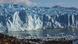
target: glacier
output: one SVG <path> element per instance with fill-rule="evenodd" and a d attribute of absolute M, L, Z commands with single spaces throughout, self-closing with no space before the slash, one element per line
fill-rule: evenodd
<path fill-rule="evenodd" d="M 38 36 L 44 35 L 45 36 L 50 36 L 52 34 L 57 35 L 57 36 L 61 34 L 62 33 L 66 34 L 65 35 L 69 34 L 68 35 L 74 34 L 72 33 L 76 33 L 73 35 L 77 34 L 78 30 L 78 9 L 73 7 L 68 8 L 68 7 L 55 6 L 53 7 L 35 7 L 37 6 L 33 7 L 29 7 L 24 5 L 18 4 L 0 4 L 0 33 L 4 33 L 2 32 L 8 33 L 12 31 L 12 32 L 16 31 L 15 32 L 19 31 L 20 32 L 26 31 L 25 32 L 30 34 L 31 35 L 35 35 L 36 34 Z"/>

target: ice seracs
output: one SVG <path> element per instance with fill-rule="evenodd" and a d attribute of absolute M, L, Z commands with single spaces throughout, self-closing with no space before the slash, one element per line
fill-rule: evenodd
<path fill-rule="evenodd" d="M 19 17 L 19 12 L 17 12 L 19 11 L 15 12 L 12 18 L 13 18 L 13 22 L 9 21 L 11 20 L 9 18 L 7 24 L 8 30 L 9 31 L 22 31 L 22 27 L 21 26 L 22 22 Z"/>

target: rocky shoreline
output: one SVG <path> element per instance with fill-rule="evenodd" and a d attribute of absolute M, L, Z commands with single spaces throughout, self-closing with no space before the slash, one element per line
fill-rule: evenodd
<path fill-rule="evenodd" d="M 38 39 L 18 39 L 14 37 L 6 35 L 0 33 L 0 44 L 72 44 L 72 40 L 61 40 L 57 41 L 53 40 L 47 40 L 49 41 Z"/>

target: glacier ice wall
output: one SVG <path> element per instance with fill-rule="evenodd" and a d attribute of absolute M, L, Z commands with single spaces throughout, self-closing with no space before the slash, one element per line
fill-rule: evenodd
<path fill-rule="evenodd" d="M 1 5 L 0 6 L 0 30 L 3 31 L 24 31 L 37 30 L 41 30 L 41 29 L 43 30 L 46 29 L 44 30 L 51 29 L 66 28 L 77 28 L 78 26 L 78 9 L 76 8 L 69 8 L 56 6 L 52 7 L 28 7 L 23 5 L 15 4 L 3 4 Z"/>

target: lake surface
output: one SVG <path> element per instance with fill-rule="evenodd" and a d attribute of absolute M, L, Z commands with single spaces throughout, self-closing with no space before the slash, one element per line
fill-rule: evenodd
<path fill-rule="evenodd" d="M 78 36 L 78 32 L 77 29 L 74 29 L 74 32 L 73 29 L 47 29 L 45 30 L 41 29 L 39 30 L 35 30 L 23 31 L 10 31 L 7 33 L 9 36 L 13 36 L 19 38 L 32 37 L 54 37 L 54 36 L 58 37 L 62 37 L 65 36 L 63 37 L 67 36 L 71 36 L 69 37 L 74 36 Z"/>

